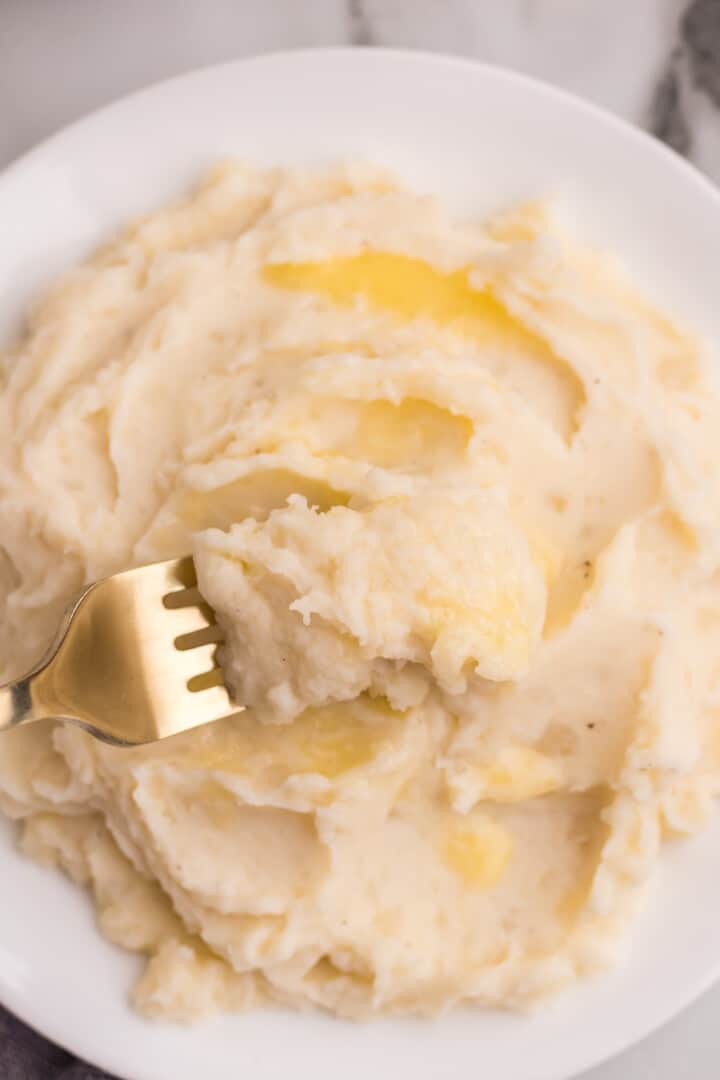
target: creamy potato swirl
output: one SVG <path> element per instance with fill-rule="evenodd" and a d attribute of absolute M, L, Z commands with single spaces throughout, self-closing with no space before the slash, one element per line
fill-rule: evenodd
<path fill-rule="evenodd" d="M 164 743 L 130 750 L 102 745 L 70 725 L 39 725 L 2 736 L 0 803 L 22 826 L 23 849 L 91 886 L 103 934 L 148 958 L 133 999 L 148 1014 L 183 1019 L 272 1000 L 360 1017 L 376 1011 L 433 1013 L 465 998 L 486 1005 L 520 1006 L 614 960 L 667 835 L 694 831 L 707 817 L 720 775 L 718 660 L 720 656 L 720 398 L 704 347 L 643 298 L 612 259 L 582 248 L 542 205 L 525 206 L 485 223 L 454 222 L 437 200 L 406 190 L 378 169 L 264 170 L 230 164 L 218 167 L 192 196 L 132 226 L 63 280 L 34 308 L 24 336 L 4 354 L 0 408 L 0 659 L 5 680 L 22 673 L 45 647 L 68 600 L 83 583 L 130 566 L 194 552 L 201 586 L 227 632 L 221 662 L 244 713 Z"/>

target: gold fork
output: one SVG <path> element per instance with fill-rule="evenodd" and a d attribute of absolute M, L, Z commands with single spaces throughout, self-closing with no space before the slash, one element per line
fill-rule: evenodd
<path fill-rule="evenodd" d="M 239 710 L 230 699 L 214 654 L 221 635 L 213 612 L 199 594 L 192 559 L 186 558 L 125 571 L 86 588 L 67 613 L 54 644 L 42 662 L 20 681 L 0 688 L 0 730 L 41 719 L 54 718 L 74 722 L 106 742 L 130 745 L 155 741 L 223 717 Z"/>

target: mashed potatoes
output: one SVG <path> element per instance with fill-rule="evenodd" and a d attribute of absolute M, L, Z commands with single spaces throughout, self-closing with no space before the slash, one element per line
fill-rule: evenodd
<path fill-rule="evenodd" d="M 92 887 L 102 933 L 148 958 L 133 999 L 148 1014 L 180 1018 L 272 1000 L 360 1017 L 376 1010 L 431 1013 L 461 999 L 517 1007 L 611 961 L 652 871 L 663 835 L 690 832 L 704 821 L 720 779 L 720 399 L 698 344 L 640 297 L 610 260 L 577 248 L 541 207 L 527 207 L 485 225 L 454 224 L 439 205 L 366 168 L 298 173 L 227 167 L 216 170 L 192 198 L 139 223 L 70 275 L 35 309 L 24 338 L 5 355 L 0 407 L 0 656 L 4 680 L 20 675 L 45 647 L 67 602 L 83 583 L 132 565 L 194 552 L 201 586 L 227 633 L 222 662 L 244 713 L 158 745 L 128 750 L 102 745 L 71 725 L 37 725 L 2 736 L 0 801 L 22 824 L 23 849 Z"/>

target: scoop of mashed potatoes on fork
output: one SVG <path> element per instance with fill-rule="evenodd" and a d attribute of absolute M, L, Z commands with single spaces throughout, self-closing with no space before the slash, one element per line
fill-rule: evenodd
<path fill-rule="evenodd" d="M 83 583 L 133 565 L 194 552 L 200 585 L 226 632 L 220 660 L 243 713 L 160 744 L 129 749 L 102 744 L 60 722 L 8 732 L 0 756 L 0 806 L 21 824 L 23 850 L 92 888 L 102 933 L 148 958 L 132 999 L 149 1015 L 181 1019 L 273 1001 L 360 1017 L 379 1011 L 434 1013 L 461 1000 L 518 1008 L 614 960 L 657 863 L 664 835 L 690 833 L 705 821 L 720 783 L 720 398 L 705 347 L 642 297 L 612 259 L 580 247 L 543 206 L 528 206 L 481 224 L 452 222 L 441 204 L 370 168 L 260 171 L 233 164 L 217 168 L 191 197 L 137 223 L 62 280 L 34 309 L 25 334 L 3 356 L 0 400 L 0 661 L 3 679 L 21 674 L 45 647 L 67 602 Z"/>
<path fill-rule="evenodd" d="M 204 534 L 196 555 L 205 595 L 215 606 L 228 640 L 228 675 L 241 702 L 283 720 L 292 720 L 309 706 L 349 700 L 368 690 L 400 710 L 421 703 L 433 686 L 454 696 L 465 691 L 470 680 L 509 680 L 525 674 L 541 635 L 546 603 L 546 583 L 523 532 L 513 526 L 497 499 L 481 492 L 435 493 L 388 499 L 361 511 L 339 506 L 320 514 L 300 496 L 290 496 L 288 507 L 273 511 L 264 523 L 248 518 L 227 533 L 215 529 Z"/>

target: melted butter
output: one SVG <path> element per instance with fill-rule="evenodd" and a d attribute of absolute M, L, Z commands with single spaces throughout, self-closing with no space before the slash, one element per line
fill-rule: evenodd
<path fill-rule="evenodd" d="M 550 540 L 534 527 L 524 529 L 526 534 L 532 555 L 535 562 L 541 570 L 547 585 L 551 585 L 558 577 L 563 566 L 563 557 L 558 549 Z"/>
<path fill-rule="evenodd" d="M 512 357 L 512 385 L 555 427 L 562 438 L 569 439 L 577 427 L 577 414 L 585 399 L 584 387 L 573 367 L 557 354 L 543 337 L 510 312 L 491 287 L 475 288 L 470 281 L 471 268 L 466 267 L 450 272 L 441 271 L 422 259 L 392 252 L 366 251 L 358 254 L 318 261 L 277 263 L 267 264 L 262 271 L 263 280 L 275 288 L 319 293 L 340 306 L 350 306 L 363 298 L 370 308 L 391 314 L 405 321 L 424 317 L 489 347 L 486 359 L 489 369 L 499 374 L 509 374 L 508 357 Z"/>
<path fill-rule="evenodd" d="M 571 887 L 560 899 L 555 908 L 556 914 L 563 924 L 571 926 L 587 903 L 590 892 L 590 884 L 584 880 L 580 885 Z"/>
<path fill-rule="evenodd" d="M 191 531 L 214 527 L 226 530 L 233 524 L 249 516 L 262 520 L 273 510 L 285 506 L 289 495 L 298 493 L 306 497 L 308 504 L 324 511 L 336 505 L 346 505 L 350 497 L 346 494 L 335 490 L 323 481 L 300 475 L 284 469 L 271 469 L 249 474 L 223 486 L 205 491 L 186 491 L 179 498 L 178 515 Z"/>
<path fill-rule="evenodd" d="M 474 425 L 467 416 L 454 413 L 429 401 L 409 396 L 396 403 L 381 398 L 369 401 L 351 401 L 331 397 L 312 400 L 288 420 L 285 429 L 286 434 L 306 444 L 317 455 L 333 454 L 385 468 L 432 469 L 461 459 L 474 432 Z"/>
<path fill-rule="evenodd" d="M 498 883 L 506 871 L 512 852 L 512 837 L 508 831 L 489 819 L 477 818 L 449 829 L 444 840 L 443 851 L 446 864 L 469 885 L 475 888 L 488 888 Z"/>
<path fill-rule="evenodd" d="M 549 582 L 550 585 L 545 623 L 543 633 L 545 637 L 549 637 L 568 626 L 581 609 L 585 597 L 592 587 L 595 575 L 595 569 L 593 560 L 586 559 L 567 563 L 560 574 Z"/>
<path fill-rule="evenodd" d="M 492 372 L 509 377 L 512 384 L 567 441 L 578 426 L 578 412 L 585 400 L 584 385 L 572 366 L 553 350 L 547 341 L 508 310 L 491 287 L 475 288 L 470 282 L 471 268 L 466 267 L 448 272 L 437 269 L 423 259 L 391 252 L 362 252 L 358 254 L 309 262 L 273 262 L 262 269 L 263 280 L 274 287 L 321 294 L 337 305 L 350 307 L 359 299 L 364 299 L 369 308 L 391 314 L 404 321 L 425 318 L 488 347 L 486 361 Z"/>
<path fill-rule="evenodd" d="M 575 851 L 576 858 L 570 887 L 559 897 L 555 912 L 564 924 L 569 926 L 573 924 L 588 903 L 593 887 L 595 878 L 610 831 L 608 825 L 601 818 L 602 810 L 609 804 L 613 796 L 610 787 L 601 786 L 577 797 L 581 801 L 577 804 L 579 813 L 573 824 L 571 836 L 577 845 Z"/>
<path fill-rule="evenodd" d="M 196 794 L 198 801 L 202 803 L 203 813 L 213 827 L 220 830 L 230 828 L 237 823 L 238 816 L 242 814 L 242 808 L 236 796 L 211 779 L 206 779 L 199 787 Z"/>
<path fill-rule="evenodd" d="M 277 263 L 265 265 L 263 276 L 268 283 L 279 288 L 317 292 L 339 305 L 352 305 L 358 297 L 364 297 L 371 306 L 394 314 L 405 320 L 426 316 L 442 326 L 450 326 L 483 342 L 496 341 L 523 349 L 539 349 L 549 353 L 548 345 L 509 312 L 490 289 L 477 290 L 469 282 L 470 269 L 464 268 L 448 273 L 435 268 L 424 260 L 393 252 L 367 251 L 354 255 L 315 262 Z"/>
<path fill-rule="evenodd" d="M 427 591 L 419 591 L 419 597 L 425 606 L 428 624 L 434 635 L 451 634 L 456 641 L 465 641 L 469 649 L 478 653 L 477 659 L 491 646 L 494 651 L 504 653 L 512 649 L 522 653 L 530 650 L 530 630 L 519 596 L 508 589 L 499 588 L 495 594 L 480 592 L 475 596 L 470 588 L 465 597 L 461 596 L 445 599 Z"/>
<path fill-rule="evenodd" d="M 249 776 L 272 776 L 275 781 L 291 775 L 314 773 L 333 779 L 353 769 L 369 764 L 399 729 L 403 715 L 378 702 L 368 703 L 362 698 L 360 704 L 351 702 L 318 708 L 309 708 L 289 725 L 264 724 L 249 713 L 238 719 L 231 736 L 215 747 L 210 746 L 188 754 L 187 765 Z"/>
<path fill-rule="evenodd" d="M 327 778 L 334 778 L 343 773 L 368 763 L 372 760 L 382 740 L 382 732 L 367 725 L 353 713 L 352 706 L 344 708 L 331 707 L 307 710 L 292 726 L 291 740 L 294 749 L 302 759 L 305 771 L 317 772 Z"/>
<path fill-rule="evenodd" d="M 382 400 L 374 401 L 362 407 L 354 437 L 348 449 L 354 454 L 382 467 L 405 466 L 428 460 L 435 463 L 460 457 L 465 450 L 473 434 L 473 423 L 466 417 L 458 416 L 429 402 L 416 399 L 406 399 L 398 405 Z"/>
<path fill-rule="evenodd" d="M 556 765 L 545 755 L 528 746 L 507 746 L 495 761 L 486 767 L 477 767 L 477 775 L 481 788 L 479 797 L 489 799 L 496 802 L 508 803 L 522 801 L 533 798 L 558 790 L 562 783 L 562 778 Z"/>

